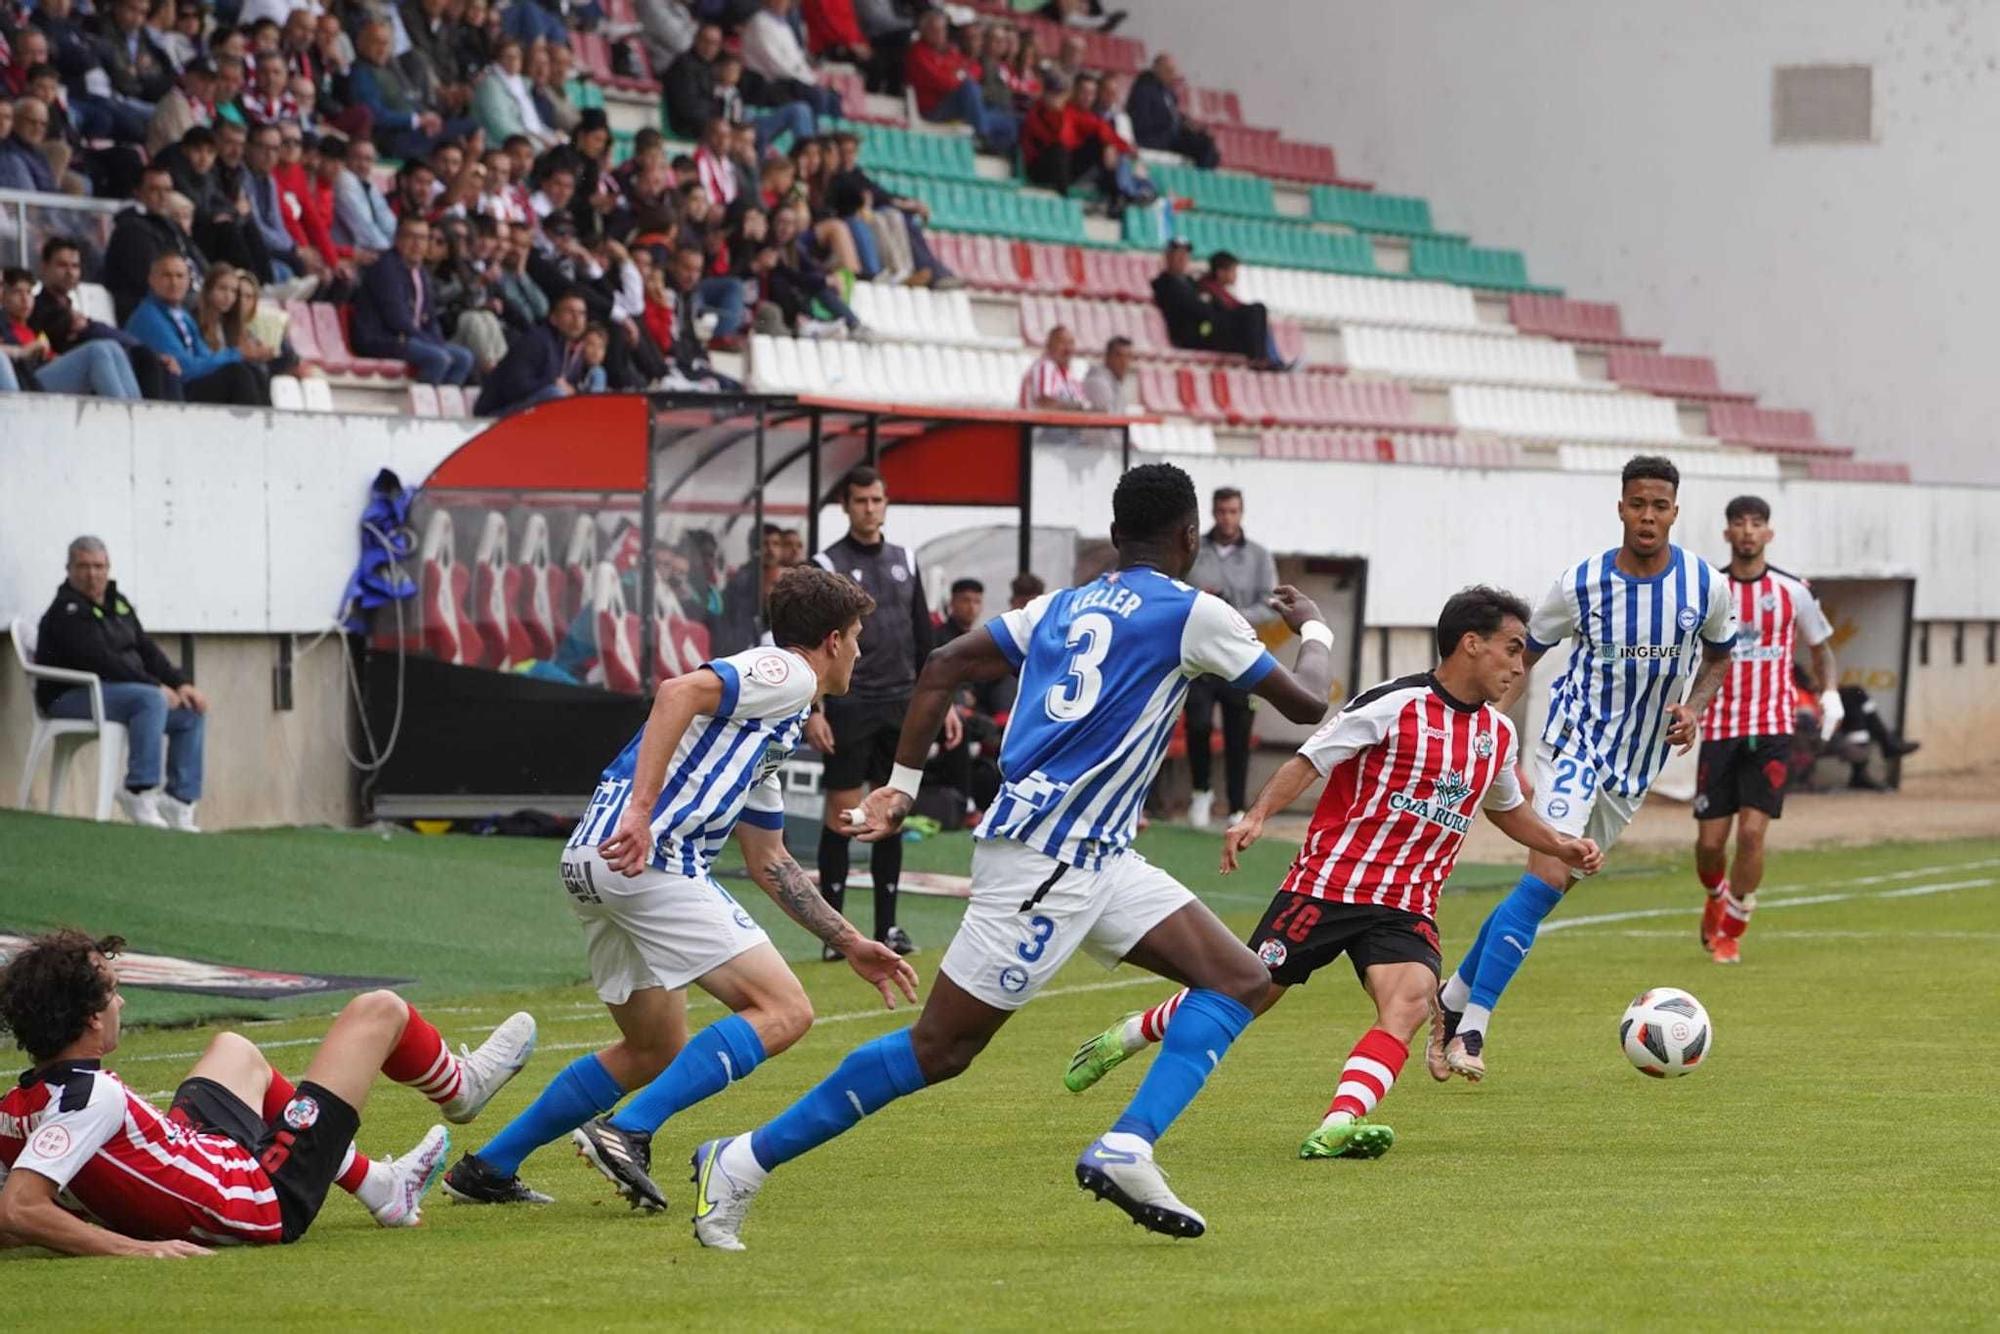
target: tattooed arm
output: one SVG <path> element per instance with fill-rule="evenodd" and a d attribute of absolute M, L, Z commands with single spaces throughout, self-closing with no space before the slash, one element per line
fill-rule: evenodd
<path fill-rule="evenodd" d="M 867 939 L 827 902 L 803 869 L 785 849 L 781 830 L 766 830 L 746 823 L 737 825 L 736 836 L 753 880 L 789 917 L 828 946 L 843 954 L 855 972 L 878 989 L 887 1008 L 894 1009 L 898 992 L 913 1004 L 918 998 L 918 976 L 912 966 L 884 944 Z"/>

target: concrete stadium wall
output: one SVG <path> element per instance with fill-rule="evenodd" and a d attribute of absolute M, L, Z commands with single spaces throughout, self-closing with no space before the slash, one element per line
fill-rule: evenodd
<path fill-rule="evenodd" d="M 1153 0 L 1133 9 L 1132 28 L 1152 45 L 1173 50 L 1198 84 L 1239 89 L 1249 120 L 1335 145 L 1344 175 L 1432 198 L 1438 226 L 1526 252 L 1531 276 L 1582 297 L 1620 301 L 1630 329 L 1665 339 L 1669 351 L 1714 355 L 1728 386 L 1758 392 L 1769 405 L 1815 410 L 1824 438 L 1911 463 L 1920 478 L 2000 482 L 1992 424 L 2000 414 L 2000 379 L 1990 373 L 1990 307 L 2000 268 L 1990 234 L 2000 195 L 1991 166 L 1993 125 L 2000 119 L 2000 5 L 1880 3 L 1876 0 L 1697 0 L 1655 5 L 1568 0 L 1469 5 L 1448 0 L 1260 0 L 1237 6 L 1202 0 Z M 1773 67 L 1807 63 L 1872 64 L 1875 143 L 1859 146 L 1774 146 L 1771 141 Z"/>

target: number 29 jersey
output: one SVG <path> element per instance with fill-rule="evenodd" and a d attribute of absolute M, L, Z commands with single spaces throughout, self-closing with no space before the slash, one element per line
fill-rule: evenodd
<path fill-rule="evenodd" d="M 1004 736 L 1000 763 L 1004 782 L 974 836 L 1014 840 L 1065 863 L 1090 871 L 1130 845 L 1144 800 L 1164 754 L 1190 681 L 1201 674 L 1218 676 L 1240 689 L 1251 689 L 1277 665 L 1245 619 L 1224 601 L 1144 566 L 1112 571 L 1082 586 L 1055 591 L 989 621 L 986 628 L 1019 675 L 1019 693 Z"/>

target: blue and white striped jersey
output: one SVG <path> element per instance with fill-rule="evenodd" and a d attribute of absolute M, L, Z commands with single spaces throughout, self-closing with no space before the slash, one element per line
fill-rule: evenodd
<path fill-rule="evenodd" d="M 1108 573 L 1085 585 L 1048 594 L 988 622 L 986 629 L 1019 673 L 1019 691 L 1004 737 L 1000 762 L 1004 783 L 976 832 L 976 838 L 1009 838 L 1081 869 L 1092 870 L 1131 843 L 1142 804 L 1164 754 L 1191 678 L 1211 674 L 1248 690 L 1277 665 L 1245 619 L 1225 602 L 1149 568 L 1137 567 Z"/>
<path fill-rule="evenodd" d="M 1539 653 L 1572 636 L 1578 640 L 1568 666 L 1553 686 L 1548 717 L 1541 739 L 1560 755 L 1591 760 L 1598 785 L 1627 796 L 1643 796 L 1667 760 L 1667 707 L 1682 701 L 1689 681 L 1699 674 L 1703 643 L 1722 650 L 1732 646 L 1737 630 L 1734 603 L 1726 588 L 1726 575 L 1673 545 L 1670 562 L 1661 574 L 1642 580 L 1622 572 L 1616 565 L 1617 548 L 1586 559 L 1562 573 L 1533 615 L 1528 630 L 1530 647 Z"/>
<path fill-rule="evenodd" d="M 722 680 L 723 698 L 717 713 L 692 719 L 668 766 L 666 782 L 652 812 L 654 844 L 649 866 L 658 870 L 702 878 L 739 821 L 770 829 L 783 828 L 783 805 L 777 770 L 795 748 L 819 685 L 813 669 L 795 653 L 774 647 L 758 647 L 702 665 Z M 570 840 L 570 846 L 594 846 L 610 836 L 626 804 L 644 731 L 643 726 L 605 770 L 590 806 Z"/>

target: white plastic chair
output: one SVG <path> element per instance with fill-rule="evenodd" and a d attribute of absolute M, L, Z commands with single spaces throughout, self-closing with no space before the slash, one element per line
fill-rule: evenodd
<path fill-rule="evenodd" d="M 331 387 L 324 377 L 314 376 L 302 379 L 300 383 L 304 398 L 305 410 L 315 412 L 330 412 L 334 410 Z"/>
<path fill-rule="evenodd" d="M 102 823 L 110 818 L 116 794 L 121 784 L 127 746 L 126 725 L 105 719 L 101 679 L 94 673 L 35 664 L 34 657 L 37 626 L 18 616 L 11 621 L 10 633 L 17 658 L 29 678 L 89 687 L 92 716 L 88 719 L 47 718 L 29 694 L 34 723 L 15 805 L 28 809 L 34 777 L 45 752 L 52 754 L 46 810 L 54 815 L 70 762 L 77 750 L 96 741 L 99 752 L 94 819 Z"/>
<path fill-rule="evenodd" d="M 272 407 L 279 410 L 292 411 L 303 411 L 305 406 L 303 390 L 298 378 L 288 375 L 273 375 L 270 384 Z"/>

